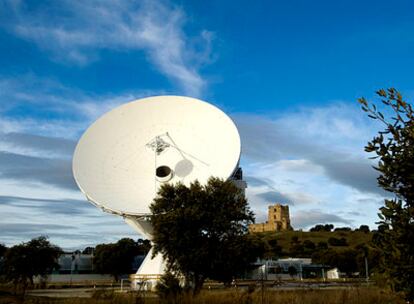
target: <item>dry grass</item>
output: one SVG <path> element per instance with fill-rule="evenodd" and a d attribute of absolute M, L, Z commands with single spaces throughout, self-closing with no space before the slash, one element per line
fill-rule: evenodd
<path fill-rule="evenodd" d="M 351 288 L 340 290 L 325 290 L 317 289 L 313 290 L 267 291 L 263 293 L 259 290 L 252 293 L 244 292 L 224 292 L 220 293 L 216 292 L 212 293 L 204 292 L 198 298 L 182 303 L 198 303 L 202 304 L 217 303 L 228 304 L 232 303 L 277 304 L 361 304 L 373 304 L 406 303 L 397 296 L 376 288 Z"/>
<path fill-rule="evenodd" d="M 156 297 L 152 294 L 136 294 L 134 293 L 122 294 L 111 291 L 102 291 L 96 292 L 92 298 L 56 298 L 26 297 L 23 302 L 16 298 L 9 296 L 0 298 L 0 304 L 11 303 L 50 304 L 54 303 L 59 304 L 159 304 L 167 303 L 198 304 L 231 304 L 235 303 L 240 304 L 344 304 L 401 304 L 405 303 L 399 296 L 375 287 L 354 287 L 340 290 L 323 290 L 319 289 L 309 290 L 292 290 L 288 291 L 272 290 L 265 290 L 262 294 L 261 290 L 252 291 L 242 290 L 204 290 L 198 296 L 184 295 L 176 299 L 168 299 L 162 300 Z"/>

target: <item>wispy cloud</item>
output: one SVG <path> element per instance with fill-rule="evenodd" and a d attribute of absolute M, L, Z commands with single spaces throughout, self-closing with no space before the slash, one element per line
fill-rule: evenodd
<path fill-rule="evenodd" d="M 83 131 L 99 116 L 120 104 L 145 96 L 157 94 L 155 92 L 143 91 L 125 92 L 116 96 L 110 94 L 97 96 L 91 93 L 81 92 L 68 87 L 53 79 L 38 77 L 32 73 L 16 77 L 0 77 L 0 103 L 6 105 L 0 109 L 0 210 L 5 219 L 0 240 L 9 245 L 28 240 L 41 234 L 50 236 L 52 241 L 62 245 L 80 248 L 98 242 L 114 241 L 122 237 L 129 236 L 135 238 L 139 236 L 124 223 L 122 219 L 105 213 L 88 203 L 76 186 L 72 174 L 72 156 L 77 140 Z M 66 223 L 69 216 L 71 220 L 71 227 L 59 229 L 61 223 Z"/>
<path fill-rule="evenodd" d="M 89 212 L 91 208 L 95 208 L 83 200 L 69 199 L 60 199 L 38 198 L 15 196 L 6 196 L 0 195 L 0 204 L 4 206 L 7 205 L 17 207 L 22 210 L 27 209 L 37 210 L 40 212 L 50 214 L 60 214 L 68 216 L 83 216 Z"/>
<path fill-rule="evenodd" d="M 243 145 L 242 164 L 248 184 L 247 194 L 258 221 L 266 219 L 267 204 L 278 202 L 291 205 L 291 214 L 295 228 L 303 228 L 325 221 L 350 225 L 371 224 L 375 223 L 378 205 L 383 193 L 376 185 L 376 173 L 363 150 L 366 140 L 371 137 L 374 128 L 360 116 L 357 108 L 341 103 L 333 103 L 327 106 L 315 108 L 306 108 L 273 116 L 245 115 L 233 115 L 240 131 Z M 2 213 L 19 223 L 24 222 L 37 225 L 48 222 L 53 214 L 53 223 L 58 225 L 62 219 L 72 214 L 78 224 L 70 231 L 74 239 L 65 241 L 64 232 L 55 231 L 49 226 L 37 226 L 36 230 L 54 237 L 64 243 L 77 244 L 87 244 L 98 238 L 102 241 L 102 232 L 97 228 L 93 231 L 87 230 L 91 221 L 97 225 L 107 227 L 106 223 L 113 221 L 112 231 L 107 229 L 108 239 L 133 234 L 121 219 L 104 213 L 84 201 L 73 180 L 71 168 L 71 157 L 77 139 L 89 124 L 105 112 L 123 103 L 149 94 L 143 91 L 122 93 L 117 96 L 107 94 L 99 96 L 69 88 L 57 81 L 32 75 L 12 78 L 0 78 L 0 101 L 7 101 L 7 107 L 0 114 L 0 123 L 4 128 L 0 133 L 0 180 L 2 187 L 0 194 Z M 11 243 L 15 240 L 24 240 L 33 234 L 12 230 L 5 241 Z M 18 111 L 22 106 L 26 111 Z M 87 207 L 82 208 L 82 200 Z"/>
<path fill-rule="evenodd" d="M 315 222 L 329 220 L 346 224 L 359 224 L 367 223 L 374 225 L 379 204 L 371 203 L 380 201 L 387 195 L 377 184 L 378 173 L 372 167 L 373 163 L 369 159 L 363 148 L 367 141 L 375 132 L 375 126 L 365 118 L 356 105 L 350 105 L 343 102 L 334 102 L 326 106 L 297 109 L 297 110 L 272 116 L 245 114 L 233 114 L 241 135 L 243 146 L 242 163 L 248 184 L 247 193 L 249 201 L 256 213 L 259 221 L 265 219 L 266 205 L 277 202 L 291 205 L 292 218 L 297 217 L 294 223 L 296 228 L 304 228 Z M 355 222 L 333 216 L 345 212 L 355 212 L 360 211 L 361 216 L 355 217 Z M 312 217 L 306 218 L 305 214 L 309 209 L 314 211 Z"/>
<path fill-rule="evenodd" d="M 0 150 L 27 155 L 38 157 L 45 157 L 46 154 L 48 158 L 61 158 L 68 159 L 72 158 L 76 142 L 73 140 L 32 134 L 15 132 L 5 132 L 7 133 L 0 132 Z"/>
<path fill-rule="evenodd" d="M 250 162 L 256 162 L 265 169 L 272 168 L 275 172 L 282 170 L 293 172 L 322 173 L 332 180 L 340 184 L 346 185 L 360 191 L 366 191 L 381 195 L 385 193 L 377 186 L 376 178 L 378 174 L 372 167 L 373 163 L 369 161 L 368 156 L 363 149 L 366 142 L 373 134 L 373 126 L 365 121 L 357 106 L 353 107 L 337 102 L 327 107 L 309 108 L 274 118 L 254 115 L 233 115 L 242 137 L 243 147 L 243 156 Z"/>
<path fill-rule="evenodd" d="M 137 99 L 154 95 L 163 95 L 163 91 L 140 90 L 130 91 L 125 91 L 117 95 L 111 93 L 98 95 L 93 93 L 85 92 L 69 87 L 53 79 L 42 77 L 32 74 L 26 74 L 17 76 L 7 77 L 0 74 L 0 101 L 4 107 L 0 108 L 0 133 L 31 133 L 37 135 L 72 138 L 77 139 L 86 128 L 102 114 L 124 103 Z"/>
<path fill-rule="evenodd" d="M 309 210 L 303 211 L 296 212 L 292 218 L 292 223 L 294 227 L 298 227 L 307 229 L 316 224 L 325 224 L 329 223 L 350 225 L 354 224 L 352 220 L 342 217 L 336 214 L 326 212 L 319 210 Z"/>
<path fill-rule="evenodd" d="M 71 160 L 65 159 L 53 159 L 41 157 L 36 157 L 0 151 L 0 166 L 1 164 L 0 178 L 5 179 L 12 179 L 22 181 L 28 181 L 34 184 L 38 183 L 42 183 L 66 189 L 73 190 L 77 189 L 71 170 L 72 167 Z"/>
<path fill-rule="evenodd" d="M 164 1 L 152 1 L 148 0 L 140 1 L 91 1 L 67 0 L 58 2 L 48 1 L 31 5 L 18 1 L 4 1 L 0 7 L 0 16 L 3 20 L 2 25 L 16 35 L 22 38 L 33 42 L 43 49 L 49 51 L 54 60 L 65 63 L 75 63 L 79 65 L 85 65 L 99 59 L 100 51 L 105 49 L 119 52 L 138 51 L 144 52 L 152 64 L 163 74 L 180 85 L 187 95 L 200 96 L 206 82 L 200 75 L 199 68 L 211 60 L 211 43 L 214 35 L 206 30 L 202 30 L 194 37 L 188 36 L 184 31 L 187 19 L 183 10 L 179 7 L 171 5 Z"/>

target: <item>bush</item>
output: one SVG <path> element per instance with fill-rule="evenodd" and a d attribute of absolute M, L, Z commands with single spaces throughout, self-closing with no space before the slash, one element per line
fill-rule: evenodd
<path fill-rule="evenodd" d="M 351 231 L 353 230 L 349 227 L 337 227 L 339 228 L 335 228 L 334 231 Z"/>
<path fill-rule="evenodd" d="M 180 284 L 180 280 L 173 274 L 170 272 L 166 272 L 161 278 L 156 287 L 156 290 L 159 297 L 163 300 L 168 302 L 169 303 L 174 303 L 177 301 L 177 297 L 183 292 L 183 289 Z"/>
<path fill-rule="evenodd" d="M 340 238 L 340 239 L 332 237 L 331 236 L 328 240 L 329 245 L 334 246 L 348 246 L 347 240 L 344 238 Z"/>

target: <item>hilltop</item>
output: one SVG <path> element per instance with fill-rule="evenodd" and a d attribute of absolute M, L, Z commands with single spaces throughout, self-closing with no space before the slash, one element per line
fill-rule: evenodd
<path fill-rule="evenodd" d="M 267 232 L 257 233 L 253 235 L 264 242 L 264 257 L 273 259 L 291 257 L 312 258 L 313 262 L 340 268 L 341 271 L 349 273 L 365 273 L 365 258 L 366 256 L 370 269 L 370 273 L 376 267 L 381 254 L 380 251 L 373 246 L 372 241 L 374 232 L 366 231 L 345 229 L 337 231 L 295 231 Z"/>
<path fill-rule="evenodd" d="M 343 250 L 357 247 L 363 245 L 367 245 L 371 243 L 373 234 L 372 232 L 350 231 L 316 231 L 312 232 L 302 231 L 286 231 L 282 232 L 264 232 L 257 235 L 269 243 L 274 242 L 276 239 L 278 245 L 281 246 L 284 252 L 288 252 L 291 247 L 295 244 L 297 245 L 301 244 L 311 246 L 310 242 L 314 244 L 317 247 L 322 247 L 321 243 L 325 243 L 327 247 L 337 250 Z"/>

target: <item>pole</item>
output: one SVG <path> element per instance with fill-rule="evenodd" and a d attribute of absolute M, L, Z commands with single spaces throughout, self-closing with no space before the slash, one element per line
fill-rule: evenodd
<path fill-rule="evenodd" d="M 261 304 L 265 303 L 264 302 L 264 275 L 266 267 L 266 264 L 264 264 L 262 268 L 261 283 Z"/>
<path fill-rule="evenodd" d="M 367 257 L 365 254 L 365 265 L 366 279 L 367 284 L 369 281 L 369 275 L 368 264 Z"/>

